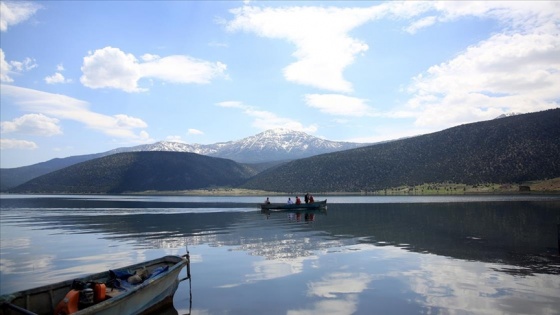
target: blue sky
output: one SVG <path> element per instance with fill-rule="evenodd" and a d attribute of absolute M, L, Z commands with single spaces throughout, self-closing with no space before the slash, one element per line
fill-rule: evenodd
<path fill-rule="evenodd" d="M 438 131 L 461 124 L 492 119 L 504 113 L 526 113 L 558 107 L 560 98 L 560 2 L 530 1 L 469 2 L 465 1 L 424 2 L 330 1 L 323 2 L 269 1 L 75 1 L 2 1 L 0 13 L 1 111 L 1 144 L 0 167 L 7 168 L 29 165 L 58 157 L 104 152 L 115 148 L 156 142 L 162 140 L 206 144 L 241 139 L 272 128 L 288 128 L 331 140 L 376 142 Z"/>

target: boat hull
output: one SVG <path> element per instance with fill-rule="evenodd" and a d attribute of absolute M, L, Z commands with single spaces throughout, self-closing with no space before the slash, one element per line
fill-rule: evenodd
<path fill-rule="evenodd" d="M 297 205 L 298 204 L 286 204 L 276 203 L 264 204 L 260 204 L 261 211 L 299 211 L 318 210 L 322 210 L 326 209 L 327 205 L 327 200 L 323 200 L 305 204 L 305 203 Z"/>
<path fill-rule="evenodd" d="M 168 271 L 148 279 L 130 289 L 96 304 L 78 311 L 74 315 L 105 314 L 141 314 L 166 300 L 176 292 L 179 283 L 178 276 L 184 266 L 188 264 L 188 260 L 177 256 L 166 256 L 158 259 L 125 267 L 120 269 L 136 270 L 145 267 L 152 270 L 160 266 L 168 266 Z M 63 282 L 22 291 L 0 297 L 0 315 L 24 314 L 2 303 L 7 303 L 26 310 L 31 314 L 52 315 L 57 305 L 71 289 L 73 280 L 68 280 Z M 79 279 L 84 282 L 92 281 L 105 282 L 110 279 L 109 271 L 105 271 Z"/>

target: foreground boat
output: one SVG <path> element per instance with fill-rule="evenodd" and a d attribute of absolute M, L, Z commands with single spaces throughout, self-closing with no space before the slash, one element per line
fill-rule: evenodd
<path fill-rule="evenodd" d="M 319 210 L 326 209 L 327 205 L 327 201 L 326 199 L 322 201 L 316 201 L 312 203 L 293 204 L 279 203 L 266 203 L 260 204 L 261 210 L 268 211 L 298 211 L 315 210 Z"/>
<path fill-rule="evenodd" d="M 183 267 L 187 265 L 187 277 L 181 280 L 190 279 L 190 264 L 188 254 L 182 257 L 176 256 L 168 256 L 118 269 L 105 271 L 74 280 L 70 280 L 14 293 L 0 297 L 0 315 L 23 314 L 51 315 L 66 314 L 84 315 L 89 314 L 143 314 L 171 301 L 180 281 L 178 276 Z M 138 270 L 146 270 L 146 279 L 141 283 L 133 285 L 123 280 L 116 280 L 118 275 L 132 276 Z M 80 291 L 76 290 L 76 283 L 95 285 L 95 302 L 91 302 L 92 296 L 83 296 L 93 294 L 92 290 L 84 289 Z"/>

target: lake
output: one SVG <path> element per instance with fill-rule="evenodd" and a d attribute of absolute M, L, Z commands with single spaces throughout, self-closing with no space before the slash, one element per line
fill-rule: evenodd
<path fill-rule="evenodd" d="M 560 195 L 466 196 L 315 196 L 316 201 L 328 198 L 328 211 L 303 214 L 283 213 L 264 214 L 256 207 L 265 197 L 161 196 L 74 196 L 0 195 L 0 295 L 119 267 L 169 254 L 181 255 L 190 252 L 192 280 L 181 283 L 166 314 L 500 314 L 560 314 L 560 257 L 559 253 Z M 285 202 L 289 196 L 271 196 L 271 202 Z"/>

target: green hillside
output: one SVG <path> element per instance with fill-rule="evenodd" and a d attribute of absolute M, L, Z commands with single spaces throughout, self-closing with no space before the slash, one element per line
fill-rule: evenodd
<path fill-rule="evenodd" d="M 234 186 L 242 183 L 257 172 L 246 166 L 226 159 L 208 157 L 192 153 L 168 152 L 131 152 L 111 155 L 77 164 L 36 178 L 13 189 L 9 192 L 24 193 L 114 193 L 137 192 L 153 190 L 185 190 L 212 187 Z"/>
<path fill-rule="evenodd" d="M 294 161 L 257 175 L 245 183 L 241 188 L 288 192 L 335 192 L 372 191 L 406 185 L 411 186 L 427 183 L 455 182 L 468 184 L 495 183 L 511 183 L 560 177 L 560 108 L 546 111 L 503 118 L 463 125 L 427 135 L 303 159 Z"/>

